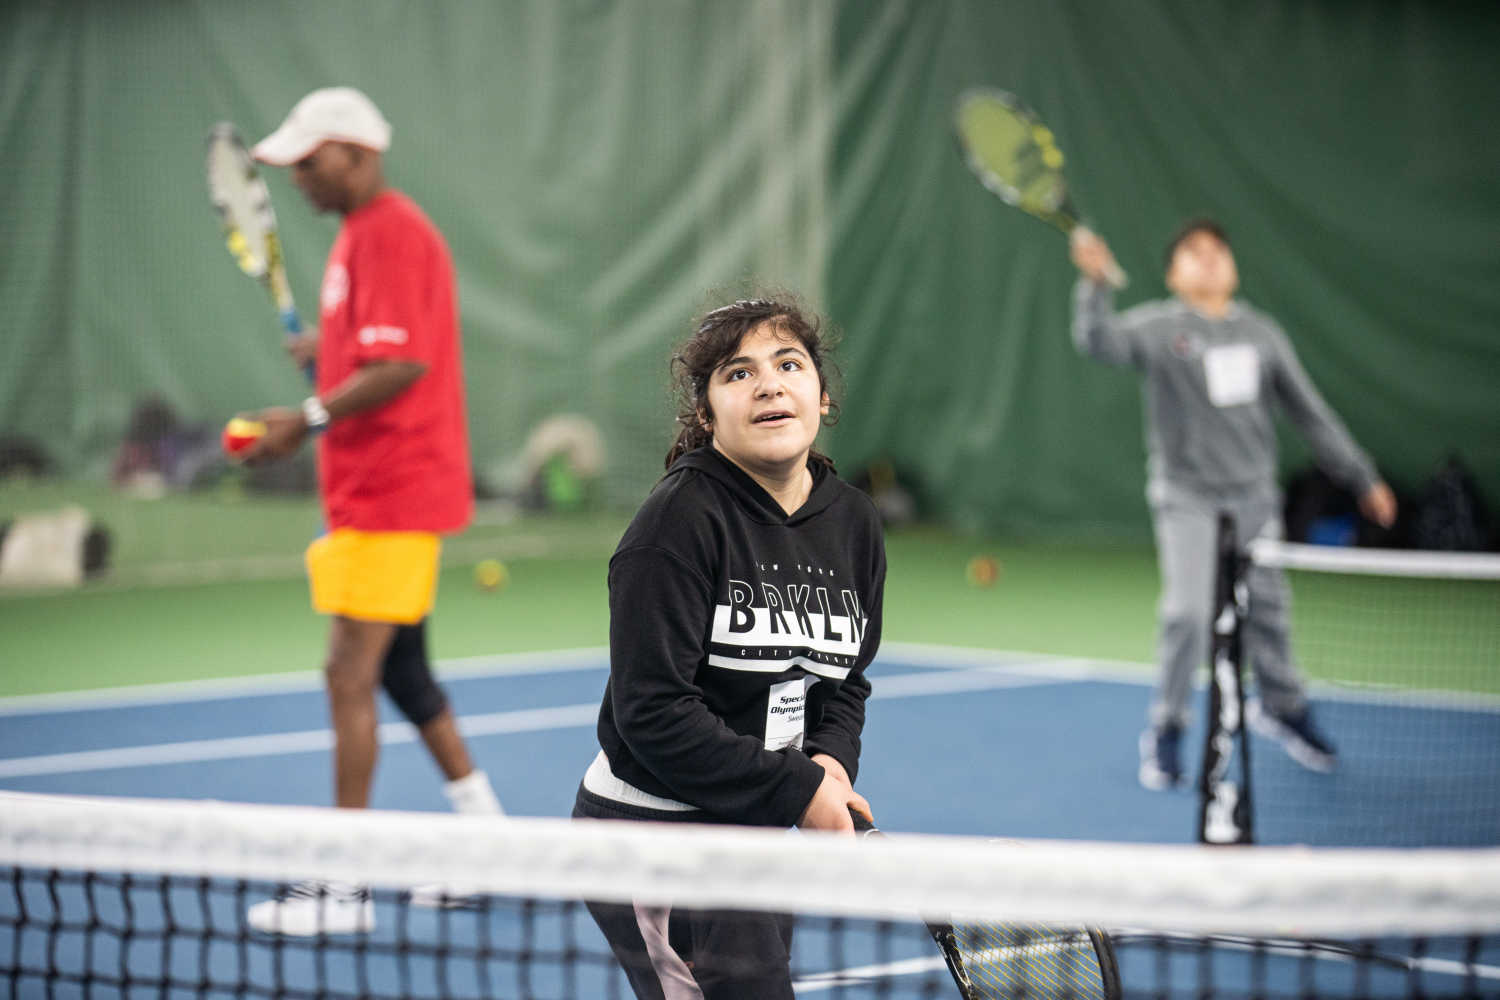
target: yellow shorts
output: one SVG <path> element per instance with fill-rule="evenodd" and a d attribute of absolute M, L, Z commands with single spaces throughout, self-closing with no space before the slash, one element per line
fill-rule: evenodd
<path fill-rule="evenodd" d="M 441 544 L 439 535 L 421 532 L 367 532 L 346 528 L 335 530 L 315 540 L 306 550 L 305 559 L 309 576 L 312 604 L 317 612 L 363 620 L 408 624 L 421 621 L 434 605 Z"/>

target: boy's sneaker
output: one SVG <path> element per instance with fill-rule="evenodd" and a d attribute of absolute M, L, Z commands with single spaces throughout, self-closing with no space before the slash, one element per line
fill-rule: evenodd
<path fill-rule="evenodd" d="M 1150 727 L 1142 732 L 1139 743 L 1140 757 L 1139 780 L 1142 786 L 1150 790 L 1160 790 L 1182 786 L 1184 778 L 1180 760 L 1180 748 L 1181 728 L 1172 724 L 1161 727 Z"/>
<path fill-rule="evenodd" d="M 341 883 L 305 882 L 283 888 L 273 899 L 258 903 L 248 908 L 247 921 L 252 928 L 263 933 L 295 936 L 334 935 L 365 933 L 374 929 L 374 905 L 367 888 Z"/>
<path fill-rule="evenodd" d="M 1314 724 L 1310 707 L 1305 708 L 1299 716 L 1277 716 L 1266 710 L 1259 698 L 1247 703 L 1246 718 L 1251 728 L 1259 734 L 1276 740 L 1296 762 L 1308 769 L 1323 773 L 1332 773 L 1337 762 L 1337 751 L 1331 742 Z"/>

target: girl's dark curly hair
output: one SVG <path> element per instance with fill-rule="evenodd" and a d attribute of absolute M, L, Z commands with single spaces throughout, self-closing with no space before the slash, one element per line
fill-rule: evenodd
<path fill-rule="evenodd" d="M 830 395 L 830 413 L 822 420 L 826 426 L 837 422 L 838 407 L 830 385 L 837 373 L 829 356 L 833 346 L 818 317 L 807 315 L 790 296 L 741 299 L 708 312 L 699 321 L 692 336 L 681 346 L 671 361 L 679 434 L 664 462 L 668 469 L 682 454 L 712 442 L 712 433 L 703 423 L 713 417 L 707 400 L 711 374 L 734 355 L 745 336 L 760 325 L 770 323 L 780 334 L 796 339 L 811 360 L 818 375 L 821 391 Z M 814 450 L 809 456 L 833 469 L 832 459 Z"/>

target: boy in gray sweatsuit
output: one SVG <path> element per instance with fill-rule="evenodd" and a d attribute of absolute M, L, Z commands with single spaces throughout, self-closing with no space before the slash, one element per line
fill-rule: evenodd
<path fill-rule="evenodd" d="M 1115 313 L 1108 279 L 1115 262 L 1104 240 L 1086 230 L 1075 230 L 1071 255 L 1082 276 L 1075 289 L 1073 339 L 1079 352 L 1107 363 L 1132 366 L 1143 374 L 1148 442 L 1148 485 L 1162 586 L 1159 608 L 1159 680 L 1141 742 L 1140 782 L 1151 790 L 1180 785 L 1184 779 L 1179 746 L 1193 671 L 1208 659 L 1217 515 L 1222 510 L 1232 514 L 1241 546 L 1257 537 L 1280 538 L 1282 533 L 1273 412 L 1279 410 L 1298 426 L 1325 472 L 1354 493 L 1365 516 L 1386 528 L 1394 522 L 1397 507 L 1392 492 L 1311 383 L 1282 329 L 1272 319 L 1233 297 L 1239 284 L 1234 257 L 1222 227 L 1209 219 L 1186 222 L 1168 245 L 1166 282 L 1175 297 Z M 1337 751 L 1315 725 L 1288 644 L 1288 592 L 1282 572 L 1257 566 L 1250 574 L 1249 616 L 1243 637 L 1261 695 L 1249 714 L 1253 726 L 1276 738 L 1304 767 L 1332 771 Z"/>

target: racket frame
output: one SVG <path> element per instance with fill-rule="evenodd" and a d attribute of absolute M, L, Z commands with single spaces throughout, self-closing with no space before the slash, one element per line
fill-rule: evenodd
<path fill-rule="evenodd" d="M 967 968 L 954 926 L 950 923 L 923 919 L 923 922 L 940 951 L 963 1000 L 990 1000 L 975 983 Z M 1099 968 L 1104 1000 L 1120 1000 L 1122 993 L 1117 959 L 1110 936 L 1100 928 L 1078 927 L 1090 940 Z M 851 808 L 850 813 L 858 837 L 879 837 L 885 835 L 869 820 Z M 1040 995 L 1037 1000 L 1045 1000 L 1045 995 Z"/>
<path fill-rule="evenodd" d="M 205 157 L 205 170 L 210 199 L 216 210 L 227 247 L 242 272 L 258 281 L 269 294 L 287 339 L 296 339 L 303 330 L 286 270 L 284 254 L 268 186 L 233 123 L 221 120 L 208 133 Z M 237 205 L 254 215 L 258 235 L 247 234 L 248 227 L 237 217 Z M 241 196 L 235 197 L 224 189 L 224 175 L 235 177 L 242 188 Z M 305 369 L 310 381 L 315 374 L 310 363 Z"/>
<path fill-rule="evenodd" d="M 1092 232 L 1073 204 L 1063 169 L 1064 157 L 1055 144 L 1052 131 L 1030 107 L 1010 92 L 992 87 L 975 87 L 962 91 L 956 103 L 953 118 L 954 136 L 965 164 L 985 188 L 1008 204 L 1052 226 L 1071 238 L 1081 232 Z M 968 109 L 981 102 L 1000 109 L 1027 128 L 1035 137 L 1044 160 L 1049 152 L 1056 156 L 1056 164 L 1047 164 L 1046 169 L 1055 175 L 1059 195 L 1052 204 L 1036 204 L 1027 200 L 1022 190 L 1008 180 L 987 161 L 966 125 Z M 1126 287 L 1129 277 L 1114 263 L 1105 274 L 1106 281 L 1117 290 Z"/>

